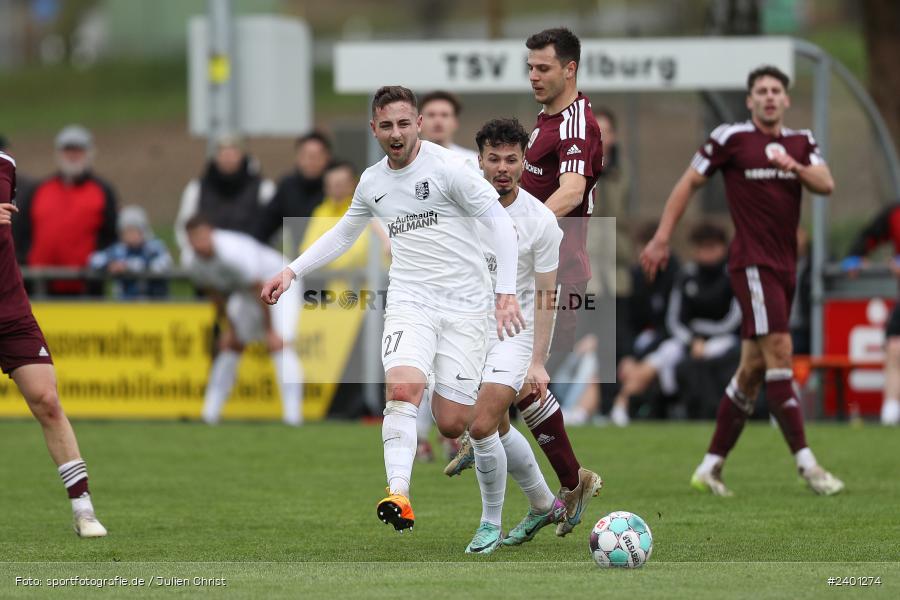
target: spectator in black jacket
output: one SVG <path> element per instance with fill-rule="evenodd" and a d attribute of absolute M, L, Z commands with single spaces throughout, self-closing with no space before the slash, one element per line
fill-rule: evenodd
<path fill-rule="evenodd" d="M 208 163 L 202 176 L 189 182 L 182 195 L 181 202 L 175 225 L 175 234 L 181 253 L 182 265 L 189 266 L 193 258 L 193 252 L 190 246 L 185 226 L 191 217 L 201 214 L 216 228 L 252 234 L 267 205 L 271 202 L 275 192 L 275 184 L 261 176 L 258 162 L 247 154 L 240 139 L 232 135 L 223 135 L 217 142 L 216 155 Z"/>
<path fill-rule="evenodd" d="M 629 423 L 628 406 L 630 397 L 642 393 L 658 378 L 662 394 L 670 396 L 677 392 L 676 368 L 681 361 L 688 357 L 696 359 L 712 359 L 723 355 L 739 343 L 738 332 L 741 321 L 741 310 L 732 292 L 727 267 L 727 235 L 721 227 L 710 223 L 702 223 L 692 230 L 690 241 L 693 261 L 684 265 L 672 288 L 666 313 L 666 327 L 670 336 L 642 360 L 620 368 L 621 390 L 614 403 L 611 419 L 616 425 L 625 426 Z"/>
<path fill-rule="evenodd" d="M 291 218 L 288 231 L 284 233 L 290 237 L 285 245 L 292 253 L 303 239 L 308 221 L 314 209 L 321 204 L 324 198 L 323 180 L 325 171 L 332 159 L 331 142 L 320 132 L 311 132 L 297 139 L 295 143 L 295 169 L 280 180 L 275 196 L 257 222 L 253 235 L 260 241 L 267 243 L 271 241 L 273 236 L 282 226 L 283 218 Z"/>

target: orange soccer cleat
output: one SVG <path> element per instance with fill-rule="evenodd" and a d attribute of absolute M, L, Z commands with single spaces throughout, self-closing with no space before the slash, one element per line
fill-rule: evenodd
<path fill-rule="evenodd" d="M 395 530 L 401 532 L 406 529 L 412 530 L 415 518 L 409 499 L 405 496 L 398 493 L 393 493 L 389 488 L 385 488 L 388 496 L 380 501 L 377 506 L 377 515 L 380 520 L 386 524 L 390 524 L 394 526 Z"/>

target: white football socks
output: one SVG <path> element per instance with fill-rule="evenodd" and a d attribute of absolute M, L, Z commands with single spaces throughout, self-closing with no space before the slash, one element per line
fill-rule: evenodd
<path fill-rule="evenodd" d="M 233 387 L 240 358 L 240 353 L 230 350 L 222 350 L 216 356 L 211 367 L 205 394 L 202 418 L 206 423 L 213 424 L 219 421 L 223 407 L 229 396 Z"/>
<path fill-rule="evenodd" d="M 483 511 L 481 521 L 493 524 L 500 527 L 502 518 L 502 511 L 505 493 L 507 469 L 507 457 L 498 432 L 492 434 L 481 440 L 471 439 L 474 450 L 474 456 L 477 478 L 481 492 Z"/>
<path fill-rule="evenodd" d="M 293 348 L 286 346 L 279 351 L 270 354 L 275 367 L 283 405 L 283 422 L 288 425 L 297 426 L 302 424 L 303 372 L 299 358 Z"/>
<path fill-rule="evenodd" d="M 817 461 L 814 455 L 810 449 L 808 447 L 798 450 L 794 455 L 797 467 L 804 471 L 817 465 Z"/>
<path fill-rule="evenodd" d="M 723 457 L 715 454 L 707 453 L 704 457 L 700 465 L 697 470 L 698 472 L 707 473 L 711 472 L 714 467 L 718 464 L 724 461 Z"/>
<path fill-rule="evenodd" d="M 538 466 L 537 461 L 530 445 L 524 436 L 514 427 L 510 427 L 509 431 L 500 438 L 506 457 L 508 473 L 516 482 L 528 498 L 531 505 L 535 510 L 543 513 L 548 511 L 552 508 L 555 497 L 546 482 Z"/>
<path fill-rule="evenodd" d="M 382 434 L 385 466 L 388 485 L 391 492 L 399 493 L 408 497 L 410 488 L 411 473 L 417 445 L 416 428 L 417 407 L 410 402 L 400 401 L 388 401 L 384 410 L 384 418 L 382 428 Z"/>

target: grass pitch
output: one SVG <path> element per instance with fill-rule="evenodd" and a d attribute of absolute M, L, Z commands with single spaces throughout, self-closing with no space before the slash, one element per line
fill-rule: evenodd
<path fill-rule="evenodd" d="M 604 475 L 605 490 L 590 506 L 584 523 L 562 540 L 548 527 L 533 542 L 484 557 L 462 553 L 478 524 L 481 503 L 472 471 L 451 480 L 441 474 L 442 463 L 415 466 L 412 498 L 417 520 L 414 532 L 399 535 L 376 519 L 375 504 L 383 496 L 384 478 L 379 425 L 315 424 L 296 430 L 277 425 L 228 424 L 213 428 L 194 424 L 76 422 L 98 514 L 111 533 L 102 540 L 78 540 L 70 528 L 68 504 L 35 422 L 0 422 L 0 512 L 0 598 L 192 596 L 328 598 L 578 598 L 623 593 L 641 598 L 819 598 L 829 596 L 899 597 L 900 589 L 900 485 L 898 478 L 900 432 L 871 425 L 859 429 L 827 424 L 809 426 L 808 439 L 821 462 L 847 482 L 847 492 L 834 498 L 815 497 L 800 484 L 779 432 L 767 425 L 749 425 L 724 474 L 737 496 L 722 500 L 691 491 L 687 482 L 708 441 L 712 424 L 639 424 L 626 429 L 575 428 L 569 433 L 581 461 Z M 654 553 L 646 568 L 634 571 L 598 570 L 589 557 L 586 540 L 593 521 L 612 510 L 628 510 L 644 516 L 654 533 Z M 523 496 L 510 480 L 503 527 L 512 527 L 527 509 Z M 538 450 L 551 489 L 559 484 Z M 223 579 L 227 585 L 199 585 L 193 578 Z M 82 578 L 52 589 L 49 579 Z M 880 584 L 860 586 L 861 577 L 880 577 Z M 41 586 L 26 586 L 16 577 L 40 579 Z"/>

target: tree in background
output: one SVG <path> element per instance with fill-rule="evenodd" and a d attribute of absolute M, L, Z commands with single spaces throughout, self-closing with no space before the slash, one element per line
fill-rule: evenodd
<path fill-rule="evenodd" d="M 895 0 L 863 0 L 862 5 L 863 24 L 867 57 L 869 90 L 891 132 L 895 145 L 900 146 L 900 71 L 897 67 L 897 60 L 900 55 L 900 36 L 897 31 L 900 24 L 900 3 Z"/>

